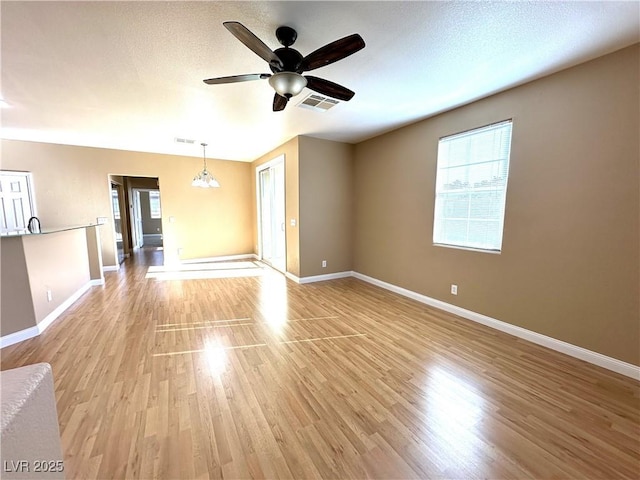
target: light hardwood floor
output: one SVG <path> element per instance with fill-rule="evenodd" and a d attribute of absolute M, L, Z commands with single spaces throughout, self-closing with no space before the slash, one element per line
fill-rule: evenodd
<path fill-rule="evenodd" d="M 93 288 L 39 337 L 2 350 L 2 370 L 37 362 L 49 362 L 53 368 L 67 478 L 280 478 L 634 478 L 640 478 L 640 386 L 638 382 L 423 305 L 352 278 L 298 286 L 277 273 L 241 262 L 230 265 L 229 275 L 263 274 L 231 278 L 204 278 L 206 273 L 190 271 L 173 274 L 151 271 L 148 279 L 145 261 L 159 262 L 158 252 L 145 252 L 119 272 L 106 273 L 106 286 Z"/>

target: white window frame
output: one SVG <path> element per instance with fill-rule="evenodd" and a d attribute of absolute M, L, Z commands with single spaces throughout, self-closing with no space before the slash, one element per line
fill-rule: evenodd
<path fill-rule="evenodd" d="M 509 119 L 440 138 L 438 144 L 433 231 L 433 245 L 437 246 L 499 254 L 502 250 L 512 135 L 513 121 Z M 473 238 L 473 225 L 479 226 L 483 222 L 491 223 L 498 228 L 497 232 L 493 229 L 494 239 L 489 235 L 483 238 L 479 235 Z M 447 213 L 457 208 L 451 199 L 455 196 L 461 199 L 463 204 L 466 196 L 467 208 L 465 215 L 446 217 Z M 481 182 L 472 180 L 473 176 L 486 167 L 498 172 L 489 182 L 485 179 Z M 473 143 L 473 136 L 485 135 L 490 132 L 500 133 L 500 137 L 493 136 L 493 143 Z M 462 239 L 458 236 L 460 227 L 466 228 L 466 236 Z M 451 227 L 447 231 L 447 223 L 451 225 L 457 223 L 457 233 Z M 490 195 L 490 205 L 487 205 L 486 195 Z M 452 177 L 450 171 L 461 172 Z M 464 182 L 459 181 L 459 175 L 466 178 Z M 481 214 L 475 217 L 474 210 Z M 496 216 L 491 217 L 492 210 Z M 484 147 L 482 152 L 478 149 Z M 455 148 L 459 149 L 453 154 Z"/>

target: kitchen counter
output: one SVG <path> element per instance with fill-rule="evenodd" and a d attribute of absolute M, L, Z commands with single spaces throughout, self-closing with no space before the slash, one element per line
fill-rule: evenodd
<path fill-rule="evenodd" d="M 30 232 L 26 229 L 18 230 L 11 232 L 0 233 L 0 237 L 17 237 L 21 236 L 42 235 L 55 233 L 79 229 L 84 229 L 90 227 L 98 226 L 98 224 L 87 224 L 85 225 L 69 226 L 54 228 L 44 228 L 39 232 L 34 233 Z"/>
<path fill-rule="evenodd" d="M 92 285 L 104 284 L 100 243 L 100 230 L 97 225 L 84 225 L 45 230 L 40 233 L 19 232 L 0 236 L 1 284 L 0 297 L 0 348 L 7 346 L 38 335 L 45 329 Z"/>

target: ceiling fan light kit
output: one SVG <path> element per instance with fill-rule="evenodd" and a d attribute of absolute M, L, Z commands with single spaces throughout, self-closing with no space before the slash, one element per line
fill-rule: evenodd
<path fill-rule="evenodd" d="M 303 76 L 294 72 L 279 72 L 269 77 L 269 83 L 278 94 L 288 99 L 299 94 L 308 84 L 307 79 Z"/>
<path fill-rule="evenodd" d="M 365 42 L 359 34 L 353 34 L 330 43 L 316 50 L 304 57 L 296 50 L 291 47 L 297 38 L 297 33 L 293 28 L 286 26 L 279 27 L 276 31 L 276 36 L 283 47 L 273 51 L 241 23 L 237 22 L 223 22 L 224 27 L 246 46 L 269 64 L 272 73 L 250 74 L 204 79 L 204 83 L 211 85 L 242 82 L 263 79 L 268 79 L 269 83 L 276 93 L 273 102 L 273 111 L 283 111 L 290 98 L 297 95 L 306 87 L 318 93 L 344 101 L 350 100 L 356 93 L 339 84 L 313 76 L 303 76 L 302 73 L 309 71 L 334 63 L 351 55 L 365 47 Z"/>

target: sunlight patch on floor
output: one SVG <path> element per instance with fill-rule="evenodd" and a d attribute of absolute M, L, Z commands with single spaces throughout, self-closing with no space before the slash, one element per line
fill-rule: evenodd
<path fill-rule="evenodd" d="M 200 279 L 252 277 L 256 277 L 263 276 L 269 268 L 257 262 L 247 261 L 236 261 L 232 262 L 223 262 L 195 263 L 165 266 L 149 266 L 145 278 L 149 279 L 164 280 L 177 280 Z"/>
<path fill-rule="evenodd" d="M 171 327 L 182 327 L 191 325 L 214 324 L 219 323 L 242 322 L 250 321 L 253 319 L 250 317 L 242 317 L 244 318 L 222 319 L 191 322 L 172 323 L 168 323 L 158 324 L 155 329 L 165 329 Z"/>
<path fill-rule="evenodd" d="M 350 338 L 357 337 L 367 337 L 367 333 L 356 333 L 354 334 L 320 337 L 304 339 L 299 339 L 286 341 L 274 342 L 272 344 L 277 345 L 293 344 L 298 343 L 315 342 Z M 209 351 L 206 347 L 205 349 L 187 350 L 153 354 L 153 357 L 159 357 L 190 354 L 201 353 L 209 354 Z M 217 345 L 216 348 L 220 350 L 228 350 L 243 349 L 269 346 L 270 344 L 266 343 L 259 343 L 255 344 L 228 346 Z"/>

